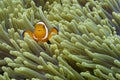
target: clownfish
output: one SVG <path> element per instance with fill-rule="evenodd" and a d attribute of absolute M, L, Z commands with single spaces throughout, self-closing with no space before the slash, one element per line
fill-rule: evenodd
<path fill-rule="evenodd" d="M 25 35 L 27 34 L 33 39 L 38 42 L 41 41 L 41 42 L 45 42 L 49 41 L 49 39 L 53 36 L 53 32 L 54 34 L 58 34 L 58 30 L 54 27 L 52 29 L 48 30 L 48 29 L 44 23 L 42 22 L 37 22 L 39 23 L 35 24 L 35 27 L 33 32 L 29 31 L 30 30 L 26 30 L 23 32 L 23 36 L 27 36 Z"/>

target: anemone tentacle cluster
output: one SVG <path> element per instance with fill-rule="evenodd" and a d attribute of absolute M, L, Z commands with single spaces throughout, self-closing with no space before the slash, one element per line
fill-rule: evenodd
<path fill-rule="evenodd" d="M 120 80 L 120 22 L 119 24 L 120 18 L 120 0 L 0 0 L 0 74 L 0 80 L 19 80 L 23 79 L 28 80 Z M 34 30 L 34 26 L 38 21 L 44 22 L 48 28 L 48 29 L 52 27 L 58 27 L 59 31 L 58 35 L 54 35 L 50 40 L 50 44 L 46 42 L 37 42 L 28 35 L 24 37 L 22 35 L 23 31 L 27 29 L 28 30 Z"/>

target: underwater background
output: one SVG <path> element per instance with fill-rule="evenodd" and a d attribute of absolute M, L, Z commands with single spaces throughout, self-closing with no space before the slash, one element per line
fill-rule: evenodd
<path fill-rule="evenodd" d="M 0 0 L 0 80 L 120 80 L 120 22 L 120 0 Z M 28 30 L 32 31 L 34 30 L 34 26 L 38 21 L 44 22 L 48 28 L 57 27 L 59 30 L 59 34 L 55 35 L 50 39 L 50 43 L 44 42 L 37 42 L 27 35 L 23 38 L 22 34 L 24 30 Z"/>

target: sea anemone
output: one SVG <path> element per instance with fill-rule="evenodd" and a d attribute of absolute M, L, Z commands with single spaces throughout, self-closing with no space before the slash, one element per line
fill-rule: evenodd
<path fill-rule="evenodd" d="M 0 71 L 1 75 L 0 76 L 0 80 L 19 80 L 23 79 L 28 80 L 120 80 L 120 40 L 120 22 L 119 24 L 120 16 L 120 0 L 0 0 Z M 22 35 L 25 30 L 34 31 L 34 26 L 38 21 L 44 22 L 48 28 L 54 27 L 58 28 L 58 34 L 53 35 L 48 42 L 40 42 L 42 41 L 37 42 L 28 35 L 24 36 Z"/>

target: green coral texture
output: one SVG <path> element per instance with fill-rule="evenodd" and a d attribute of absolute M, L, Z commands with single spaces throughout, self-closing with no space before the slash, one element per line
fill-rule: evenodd
<path fill-rule="evenodd" d="M 0 0 L 0 80 L 120 80 L 120 0 Z M 53 27 L 58 27 L 59 31 L 58 35 L 55 35 L 50 39 L 50 43 L 44 42 L 37 42 L 27 35 L 23 38 L 22 34 L 24 30 L 28 30 L 32 31 L 34 30 L 34 26 L 38 21 L 44 22 L 49 29 Z"/>

